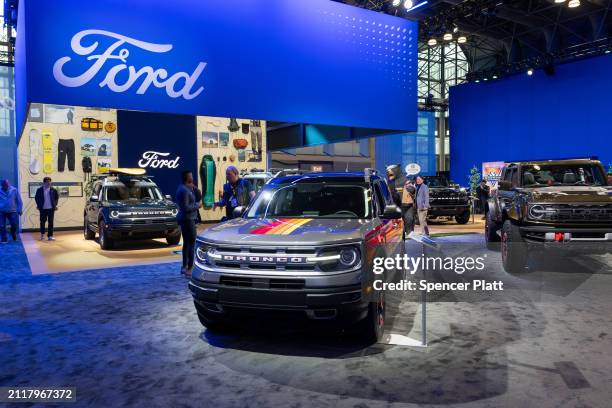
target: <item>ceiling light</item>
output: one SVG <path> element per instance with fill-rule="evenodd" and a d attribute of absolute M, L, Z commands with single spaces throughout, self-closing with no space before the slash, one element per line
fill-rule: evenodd
<path fill-rule="evenodd" d="M 461 44 L 466 43 L 467 41 L 467 37 L 465 36 L 461 36 L 457 38 L 457 42 Z"/>
<path fill-rule="evenodd" d="M 452 40 L 453 36 L 452 33 L 445 33 L 443 37 L 443 40 L 448 41 Z"/>
<path fill-rule="evenodd" d="M 527 74 L 528 75 L 530 76 L 533 75 L 533 69 L 529 68 L 531 69 L 528 69 Z"/>
<path fill-rule="evenodd" d="M 570 0 L 568 3 L 568 7 L 571 8 L 575 8 L 581 5 L 580 0 Z"/>
<path fill-rule="evenodd" d="M 402 0 L 393 0 L 392 5 L 396 7 L 400 5 L 401 1 Z"/>
<path fill-rule="evenodd" d="M 492 79 L 496 79 L 499 77 L 497 75 L 493 75 L 492 78 Z"/>
<path fill-rule="evenodd" d="M 437 44 L 437 40 L 434 38 L 430 38 L 432 39 L 429 39 L 427 44 L 430 46 L 435 46 Z"/>
<path fill-rule="evenodd" d="M 554 0 L 556 4 L 557 3 L 558 4 L 563 3 L 568 0 Z"/>
<path fill-rule="evenodd" d="M 405 9 L 409 10 L 410 9 L 414 6 L 414 4 L 413 0 L 405 0 L 404 3 L 404 5 Z"/>

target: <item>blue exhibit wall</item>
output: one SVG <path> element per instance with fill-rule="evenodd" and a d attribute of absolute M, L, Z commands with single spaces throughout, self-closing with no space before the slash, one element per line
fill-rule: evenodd
<path fill-rule="evenodd" d="M 554 76 L 548 76 L 540 70 L 535 71 L 533 77 L 524 74 L 501 80 L 460 85 L 450 88 L 450 151 L 451 177 L 460 184 L 467 184 L 470 168 L 476 164 L 480 172 L 482 162 L 573 157 L 598 156 L 606 169 L 612 160 L 612 54 L 557 66 Z"/>
<path fill-rule="evenodd" d="M 0 179 L 8 179 L 13 185 L 17 185 L 17 154 L 16 131 L 16 124 L 14 104 L 14 71 L 13 67 L 0 65 L 0 162 Z"/>
<path fill-rule="evenodd" d="M 27 103 L 45 103 L 182 114 L 245 118 L 300 123 L 409 131 L 416 129 L 417 22 L 328 0 L 253 0 L 231 1 L 205 0 L 101 0 L 84 2 L 77 0 L 20 0 L 17 45 L 19 118 L 25 118 Z"/>
<path fill-rule="evenodd" d="M 117 115 L 118 147 L 118 158 L 119 166 L 131 168 L 140 167 L 139 163 L 143 158 L 143 154 L 147 152 L 157 152 L 159 158 L 173 160 L 179 157 L 176 168 L 155 168 L 150 166 L 146 167 L 147 174 L 152 176 L 165 195 L 175 195 L 176 189 L 180 182 L 181 171 L 191 170 L 197 185 L 197 142 L 196 117 L 188 115 L 180 115 L 118 110 Z"/>
<path fill-rule="evenodd" d="M 422 167 L 421 175 L 436 175 L 435 126 L 435 116 L 434 112 L 428 112 L 418 111 L 418 125 L 416 133 L 407 133 L 379 136 L 375 140 L 375 166 L 378 171 L 385 175 L 385 167 L 392 164 L 401 164 L 402 171 L 408 163 L 417 163 Z"/>

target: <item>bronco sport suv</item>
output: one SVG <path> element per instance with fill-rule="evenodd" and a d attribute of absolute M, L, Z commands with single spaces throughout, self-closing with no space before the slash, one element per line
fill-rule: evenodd
<path fill-rule="evenodd" d="M 403 251 L 401 211 L 394 205 L 386 182 L 370 171 L 358 173 L 314 173 L 276 177 L 267 183 L 247 208 L 236 209 L 242 216 L 207 229 L 197 238 L 195 267 L 189 285 L 200 322 L 210 329 L 216 329 L 254 312 L 259 316 L 263 313 L 328 322 L 333 326 L 352 326 L 369 341 L 375 341 L 383 335 L 385 315 L 385 292 L 373 290 L 374 276 L 378 281 L 384 275 L 374 275 L 372 271 L 373 257 L 392 256 Z"/>
<path fill-rule="evenodd" d="M 116 241 L 130 239 L 166 238 L 169 245 L 179 244 L 181 235 L 176 218 L 178 207 L 171 201 L 169 196 L 164 197 L 156 184 L 148 177 L 143 175 L 137 176 L 119 173 L 109 173 L 97 178 L 94 182 L 91 196 L 87 199 L 84 214 L 84 238 L 91 241 L 98 232 L 100 246 L 103 250 L 112 249 Z"/>
<path fill-rule="evenodd" d="M 494 191 L 488 203 L 489 207 L 485 227 L 487 246 L 492 247 L 494 242 L 501 241 L 502 262 L 505 270 L 512 273 L 524 270 L 527 266 L 529 252 L 535 249 L 542 250 L 559 249 L 591 252 L 610 251 L 612 242 L 612 191 L 608 188 L 603 167 L 599 161 L 587 159 L 557 160 L 510 163 L 503 169 L 498 189 Z"/>

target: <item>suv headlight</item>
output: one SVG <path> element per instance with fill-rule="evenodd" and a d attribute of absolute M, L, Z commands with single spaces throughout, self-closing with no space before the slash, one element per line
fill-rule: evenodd
<path fill-rule="evenodd" d="M 343 266 L 347 267 L 351 267 L 356 265 L 359 261 L 359 254 L 356 248 L 349 247 L 347 248 L 342 248 L 340 251 L 340 262 Z"/>
<path fill-rule="evenodd" d="M 110 211 L 110 217 L 113 218 L 118 218 L 119 216 L 119 212 L 117 210 L 114 210 Z"/>
<path fill-rule="evenodd" d="M 196 250 L 196 258 L 201 262 L 205 264 L 209 263 L 208 262 L 207 257 L 207 247 L 204 245 L 197 245 Z"/>
<path fill-rule="evenodd" d="M 178 209 L 174 208 L 171 211 L 172 216 L 176 217 L 178 213 Z"/>
<path fill-rule="evenodd" d="M 529 217 L 536 220 L 545 218 L 545 216 L 550 215 L 552 215 L 556 213 L 555 209 L 544 205 L 538 204 L 534 204 L 529 206 Z"/>

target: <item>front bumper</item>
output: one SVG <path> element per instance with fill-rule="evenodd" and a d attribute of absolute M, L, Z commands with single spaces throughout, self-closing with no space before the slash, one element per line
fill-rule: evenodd
<path fill-rule="evenodd" d="M 340 287 L 281 289 L 270 287 L 276 285 L 273 279 L 259 279 L 250 287 L 229 286 L 225 284 L 218 284 L 192 279 L 189 283 L 189 287 L 197 307 L 206 309 L 206 311 L 217 314 L 222 318 L 253 311 L 259 315 L 268 312 L 293 312 L 293 315 L 300 315 L 312 320 L 325 320 L 346 323 L 353 323 L 364 318 L 367 314 L 368 302 L 363 295 L 361 284 Z"/>
<path fill-rule="evenodd" d="M 137 223 L 127 222 L 114 223 L 106 224 L 108 236 L 113 239 L 133 239 L 156 238 L 163 238 L 169 235 L 179 234 L 180 232 L 178 225 L 176 221 L 156 220 L 143 220 Z"/>
<path fill-rule="evenodd" d="M 469 204 L 459 205 L 440 205 L 432 204 L 428 212 L 428 216 L 434 216 L 432 217 L 441 216 L 452 216 L 464 214 L 466 212 L 470 211 L 470 208 Z"/>
<path fill-rule="evenodd" d="M 612 227 L 599 228 L 595 227 L 558 227 L 539 225 L 533 225 L 520 227 L 521 235 L 525 241 L 531 248 L 542 249 L 549 249 L 570 250 L 575 252 L 596 253 L 607 253 L 612 252 Z"/>

